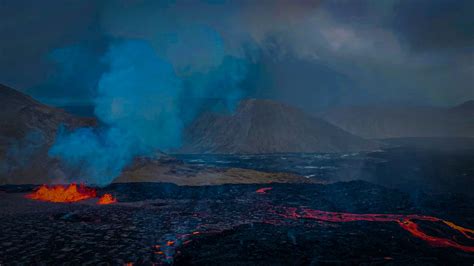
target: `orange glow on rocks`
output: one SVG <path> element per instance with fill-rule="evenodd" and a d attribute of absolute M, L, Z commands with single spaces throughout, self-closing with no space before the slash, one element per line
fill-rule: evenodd
<path fill-rule="evenodd" d="M 43 185 L 35 191 L 31 193 L 26 195 L 27 198 L 36 200 L 59 203 L 62 202 L 64 203 L 81 201 L 87 199 L 96 197 L 96 189 L 88 188 L 83 185 L 78 186 L 77 184 L 71 184 L 67 186 L 59 185 L 49 186 Z"/>
<path fill-rule="evenodd" d="M 107 193 L 108 194 L 104 194 L 101 198 L 100 196 L 98 203 L 100 205 L 105 205 L 112 204 L 117 202 L 116 198 L 114 198 L 111 194 Z"/>

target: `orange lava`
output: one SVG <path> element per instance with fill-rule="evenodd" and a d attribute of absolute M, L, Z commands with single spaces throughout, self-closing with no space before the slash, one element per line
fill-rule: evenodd
<path fill-rule="evenodd" d="M 443 223 L 452 229 L 457 231 L 463 235 L 466 239 L 474 240 L 474 230 L 462 227 L 451 222 L 436 217 L 421 215 L 386 214 L 360 214 L 337 212 L 330 212 L 306 208 L 282 207 L 282 210 L 274 212 L 279 215 L 291 219 L 312 219 L 325 222 L 332 222 L 334 223 L 360 221 L 377 222 L 395 222 L 403 229 L 407 231 L 413 236 L 423 240 L 429 244 L 436 247 L 452 247 L 467 252 L 474 252 L 474 246 L 469 246 L 458 243 L 452 239 L 434 236 L 430 235 L 422 230 L 415 221 L 423 221 Z M 258 193 L 263 194 L 272 189 L 272 187 L 268 187 L 266 188 L 262 188 L 256 191 Z"/>
<path fill-rule="evenodd" d="M 88 188 L 83 185 L 70 184 L 69 186 L 57 185 L 51 186 L 43 185 L 35 191 L 31 193 L 26 195 L 26 197 L 31 199 L 43 201 L 54 202 L 75 202 L 87 199 L 96 197 L 96 189 Z"/>
<path fill-rule="evenodd" d="M 433 236 L 423 232 L 415 221 L 421 221 L 438 222 L 443 223 L 464 235 L 468 239 L 474 239 L 474 230 L 473 230 L 459 226 L 449 221 L 442 220 L 442 219 L 430 216 L 416 215 L 384 214 L 359 214 L 335 212 L 330 212 L 304 208 L 296 209 L 298 208 L 289 207 L 291 208 L 284 208 L 283 213 L 279 213 L 282 217 L 293 219 L 311 219 L 328 222 L 349 222 L 358 221 L 381 222 L 395 222 L 400 225 L 400 227 L 407 231 L 412 235 L 425 241 L 433 246 L 440 247 L 452 247 L 467 252 L 474 252 L 474 246 L 469 246 L 460 244 L 451 239 Z"/>
<path fill-rule="evenodd" d="M 98 204 L 101 205 L 105 205 L 112 204 L 117 202 L 116 198 L 114 198 L 111 194 L 107 193 L 108 194 L 104 194 L 101 198 L 99 198 Z"/>
<path fill-rule="evenodd" d="M 265 188 L 261 188 L 257 190 L 256 189 L 256 193 L 263 194 L 267 193 L 267 191 L 272 190 L 272 187 L 263 187 Z"/>

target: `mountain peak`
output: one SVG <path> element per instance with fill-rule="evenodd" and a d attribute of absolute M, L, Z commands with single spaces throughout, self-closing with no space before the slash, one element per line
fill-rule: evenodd
<path fill-rule="evenodd" d="M 338 152 L 368 150 L 377 147 L 374 143 L 355 136 L 321 119 L 311 116 L 296 108 L 270 100 L 247 99 L 241 102 L 234 115 L 202 114 L 185 132 L 185 144 L 180 152 L 187 153 L 274 153 L 297 152 Z"/>

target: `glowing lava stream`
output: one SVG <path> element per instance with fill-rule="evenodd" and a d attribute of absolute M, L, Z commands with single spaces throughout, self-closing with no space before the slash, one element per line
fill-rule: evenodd
<path fill-rule="evenodd" d="M 272 190 L 272 187 L 263 187 L 265 188 L 261 188 L 256 191 L 256 193 L 261 194 L 266 194 L 268 190 L 269 191 Z"/>
<path fill-rule="evenodd" d="M 412 235 L 425 241 L 433 246 L 440 247 L 452 247 L 467 252 L 474 252 L 474 246 L 468 246 L 460 244 L 450 239 L 439 237 L 429 235 L 421 230 L 418 224 L 414 222 L 414 220 L 434 222 L 441 222 L 464 235 L 467 239 L 474 240 L 474 230 L 459 226 L 449 221 L 430 216 L 416 215 L 386 214 L 359 214 L 323 211 L 305 208 L 283 207 L 283 211 L 281 213 L 277 212 L 276 214 L 289 219 L 312 219 L 327 222 L 339 223 L 340 222 L 366 221 L 373 222 L 395 222 L 400 225 L 400 227 L 407 231 Z"/>

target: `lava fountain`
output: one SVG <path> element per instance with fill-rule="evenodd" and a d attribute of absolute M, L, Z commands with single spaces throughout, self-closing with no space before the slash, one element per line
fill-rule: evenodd
<path fill-rule="evenodd" d="M 85 187 L 84 185 L 71 184 L 67 186 L 57 185 L 51 186 L 43 185 L 35 191 L 31 193 L 26 195 L 26 197 L 31 199 L 43 201 L 54 202 L 58 203 L 61 202 L 75 202 L 91 198 L 95 198 L 97 194 L 95 189 Z"/>
<path fill-rule="evenodd" d="M 105 205 L 112 204 L 117 202 L 117 199 L 112 196 L 112 195 L 108 193 L 99 198 L 98 203 L 100 205 Z"/>
<path fill-rule="evenodd" d="M 37 190 L 25 196 L 27 198 L 35 200 L 51 202 L 60 203 L 65 203 L 76 202 L 88 199 L 97 197 L 97 191 L 93 188 L 89 188 L 82 184 L 78 186 L 77 184 L 71 184 L 66 186 L 64 185 L 58 185 L 50 186 L 44 185 L 40 186 Z M 106 193 L 98 199 L 97 204 L 102 205 L 106 205 L 116 203 L 117 199 L 110 194 Z"/>

